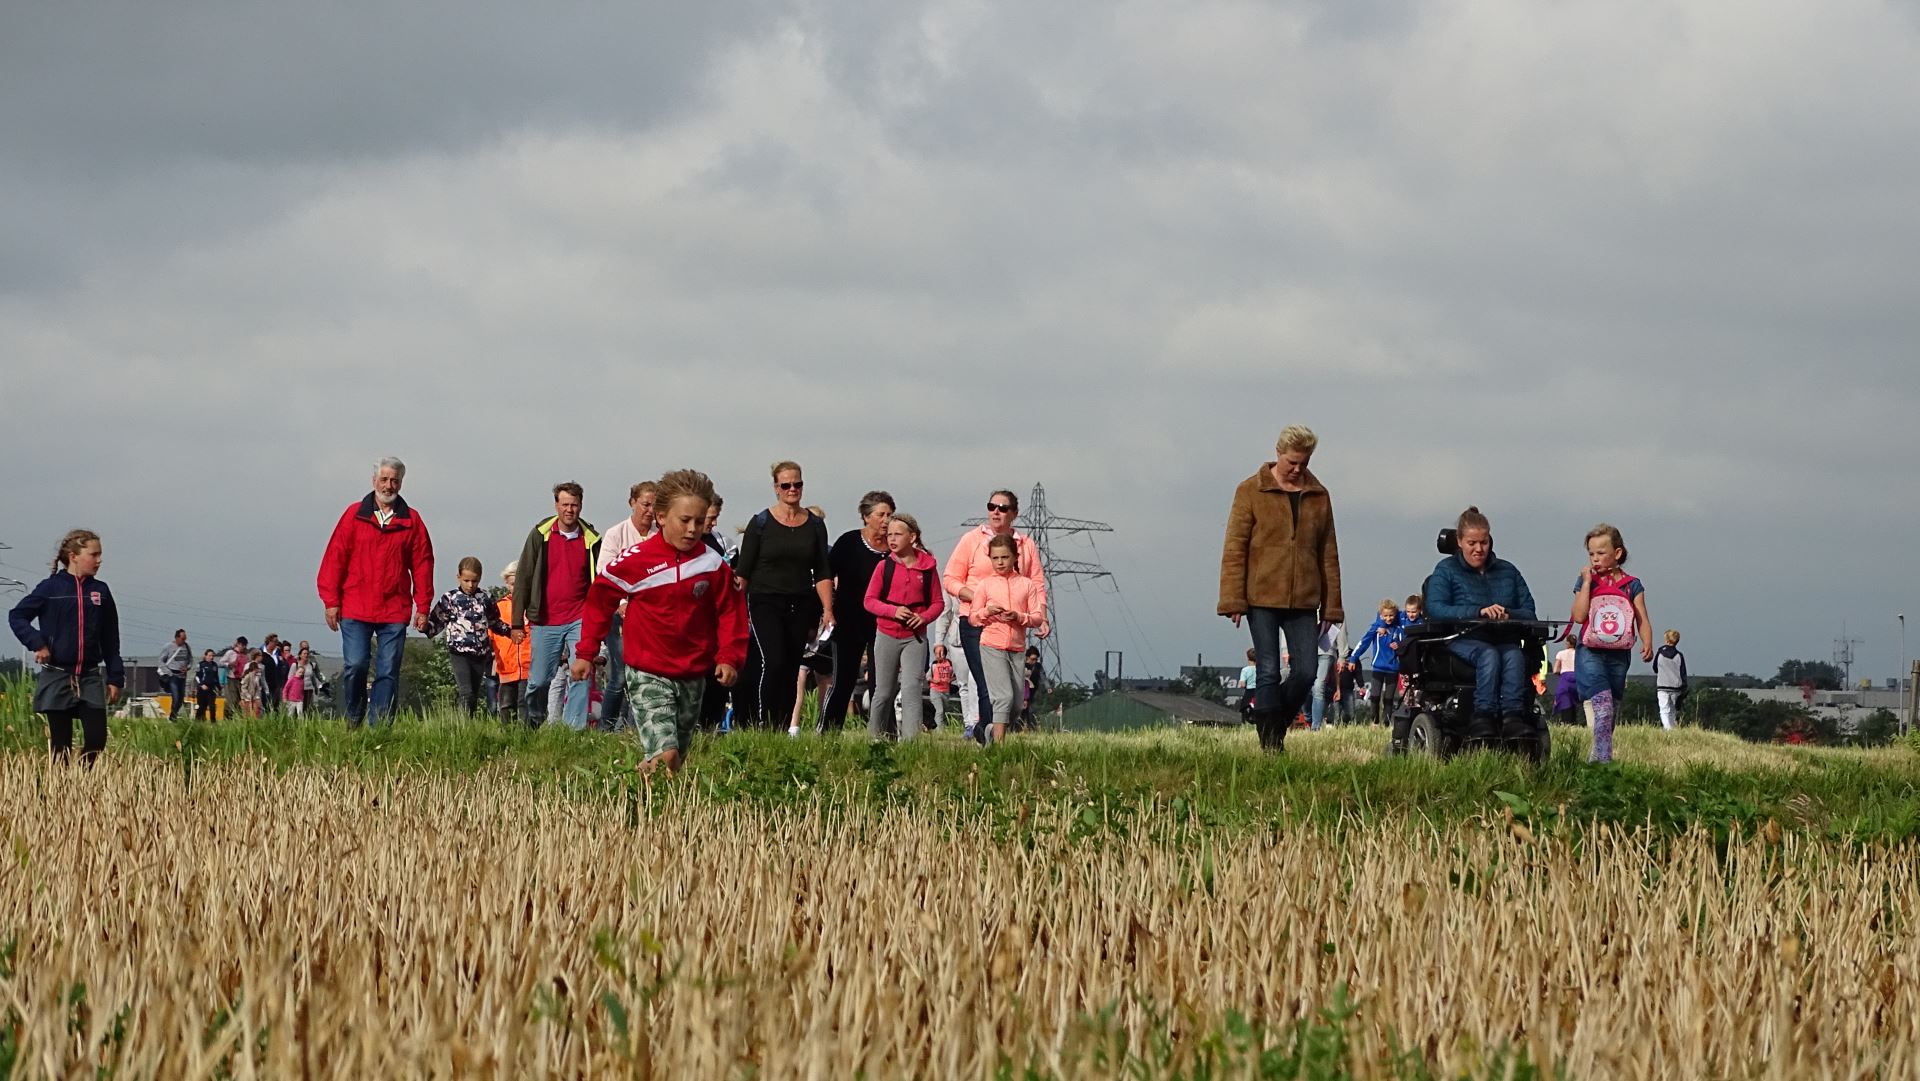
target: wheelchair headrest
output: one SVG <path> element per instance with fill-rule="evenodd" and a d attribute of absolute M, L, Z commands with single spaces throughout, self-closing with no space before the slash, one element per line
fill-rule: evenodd
<path fill-rule="evenodd" d="M 1436 546 L 1441 555 L 1454 555 L 1459 553 L 1457 531 L 1453 528 L 1444 528 L 1439 531 L 1436 541 Z"/>

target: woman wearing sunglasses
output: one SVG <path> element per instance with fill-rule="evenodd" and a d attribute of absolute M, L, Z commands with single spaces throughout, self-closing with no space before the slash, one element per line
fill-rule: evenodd
<path fill-rule="evenodd" d="M 748 663 L 736 693 L 745 699 L 744 715 L 755 726 L 785 725 L 792 712 L 800 663 L 807 641 L 828 627 L 823 615 L 832 611 L 833 589 L 826 524 L 801 505 L 805 487 L 800 465 L 782 460 L 771 468 L 776 498 L 771 506 L 755 515 L 746 528 L 735 572 L 745 582 L 751 636 Z"/>
<path fill-rule="evenodd" d="M 1016 547 L 1015 573 L 1032 581 L 1037 605 L 1042 612 L 1049 612 L 1044 572 L 1035 543 L 1013 527 L 1019 512 L 1019 498 L 1008 490 L 996 490 L 988 497 L 986 522 L 962 536 L 945 566 L 942 585 L 957 599 L 961 615 L 970 615 L 975 586 L 994 573 L 986 544 L 995 535 L 1012 536 Z M 959 625 L 961 643 L 979 705 L 981 721 L 969 735 L 984 744 L 987 736 L 987 720 L 993 716 L 981 650 L 982 629 L 965 620 L 960 620 Z M 1044 619 L 1035 630 L 1041 640 L 1050 635 L 1050 626 Z"/>

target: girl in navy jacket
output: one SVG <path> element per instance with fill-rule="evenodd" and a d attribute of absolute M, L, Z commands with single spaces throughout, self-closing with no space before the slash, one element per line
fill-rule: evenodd
<path fill-rule="evenodd" d="M 83 761 L 90 766 L 105 747 L 107 736 L 106 709 L 118 700 L 125 681 L 120 649 L 117 608 L 107 584 L 95 577 L 102 562 L 101 538 L 90 530 L 76 529 L 65 534 L 56 553 L 53 572 L 11 610 L 8 623 L 18 640 L 33 653 L 41 666 L 36 679 L 33 708 L 48 718 L 51 750 L 56 759 L 66 759 L 72 748 L 74 720 L 83 727 Z"/>

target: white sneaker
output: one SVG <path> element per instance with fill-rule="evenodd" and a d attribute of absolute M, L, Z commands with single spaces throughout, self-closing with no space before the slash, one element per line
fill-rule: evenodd
<path fill-rule="evenodd" d="M 787 732 L 790 737 L 796 737 L 800 734 L 800 730 L 798 726 L 790 726 Z"/>

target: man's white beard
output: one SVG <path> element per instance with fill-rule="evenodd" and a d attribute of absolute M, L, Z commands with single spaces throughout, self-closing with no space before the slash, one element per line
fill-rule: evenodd
<path fill-rule="evenodd" d="M 375 489 L 374 496 L 377 503 L 383 507 L 391 505 L 397 497 L 398 493 L 386 494 Z"/>

